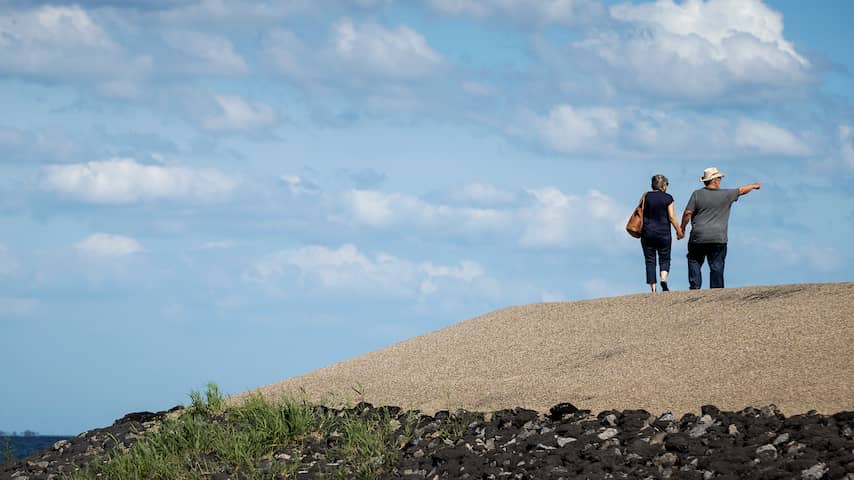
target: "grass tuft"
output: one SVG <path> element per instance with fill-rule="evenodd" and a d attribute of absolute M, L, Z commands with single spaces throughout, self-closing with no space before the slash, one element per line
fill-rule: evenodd
<path fill-rule="evenodd" d="M 0 464 L 4 463 L 9 462 L 15 459 L 16 455 L 16 451 L 9 437 L 4 437 L 2 443 L 0 446 Z"/>
<path fill-rule="evenodd" d="M 178 417 L 167 417 L 158 427 L 142 433 L 142 438 L 131 447 L 120 447 L 92 462 L 88 468 L 74 473 L 71 480 L 202 479 L 217 473 L 224 473 L 242 478 L 293 478 L 299 470 L 307 468 L 300 453 L 307 442 L 314 442 L 315 452 L 320 444 L 328 460 L 326 470 L 322 474 L 330 478 L 375 478 L 388 471 L 398 461 L 400 448 L 412 438 L 418 418 L 414 413 L 396 417 L 387 409 L 369 410 L 357 408 L 333 411 L 302 399 L 285 398 L 274 402 L 259 394 L 249 397 L 239 404 L 228 404 L 217 386 L 211 382 L 205 392 L 191 391 L 189 406 Z M 336 439 L 328 444 L 320 439 Z M 116 439 L 121 446 L 123 439 Z"/>

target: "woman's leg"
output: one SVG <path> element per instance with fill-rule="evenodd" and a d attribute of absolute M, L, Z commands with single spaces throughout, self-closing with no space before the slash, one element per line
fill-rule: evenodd
<path fill-rule="evenodd" d="M 671 259 L 671 251 L 672 239 L 669 237 L 661 239 L 660 247 L 658 251 L 658 255 L 660 272 L 662 291 L 670 291 L 667 282 L 667 278 L 669 274 Z"/>
<path fill-rule="evenodd" d="M 641 245 L 643 250 L 646 270 L 646 282 L 650 287 L 651 292 L 655 292 L 657 283 L 656 278 L 656 245 L 653 240 L 642 237 L 641 240 Z"/>

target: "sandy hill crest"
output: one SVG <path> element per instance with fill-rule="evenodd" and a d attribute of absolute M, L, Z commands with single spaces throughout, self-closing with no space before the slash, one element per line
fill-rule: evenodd
<path fill-rule="evenodd" d="M 380 405 L 394 405 L 430 411 L 461 408 L 480 412 L 520 406 L 544 412 L 557 403 L 567 401 L 596 412 L 609 409 L 645 409 L 656 414 L 668 409 L 674 413 L 699 412 L 699 406 L 709 403 L 728 410 L 776 404 L 787 416 L 815 409 L 824 414 L 854 409 L 854 282 L 829 284 L 809 284 L 644 294 L 571 302 L 533 304 L 506 308 L 284 381 L 256 389 L 267 395 L 295 394 L 303 388 L 312 399 L 334 403 L 359 400 L 352 387 L 361 385 L 364 400 Z"/>

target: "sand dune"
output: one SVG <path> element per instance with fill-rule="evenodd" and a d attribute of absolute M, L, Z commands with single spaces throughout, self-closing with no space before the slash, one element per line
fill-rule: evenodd
<path fill-rule="evenodd" d="M 485 411 L 520 406 L 546 412 L 554 404 L 567 401 L 596 412 L 608 409 L 645 409 L 656 414 L 668 409 L 674 413 L 697 412 L 703 403 L 734 411 L 749 406 L 776 405 L 788 415 L 814 410 L 827 414 L 854 408 L 854 283 L 792 285 L 646 294 L 572 302 L 544 303 L 506 308 L 257 390 L 271 396 L 297 393 L 303 388 L 310 398 L 331 403 L 359 401 L 353 387 L 360 386 L 364 400 L 377 404 L 417 408 L 427 412 L 458 408 Z"/>

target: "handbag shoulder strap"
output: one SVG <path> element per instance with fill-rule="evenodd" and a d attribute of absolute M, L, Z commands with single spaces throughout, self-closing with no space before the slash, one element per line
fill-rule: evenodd
<path fill-rule="evenodd" d="M 645 192 L 642 196 L 642 197 L 639 203 L 639 207 L 643 210 L 645 205 L 645 199 L 647 195 L 647 192 Z"/>

